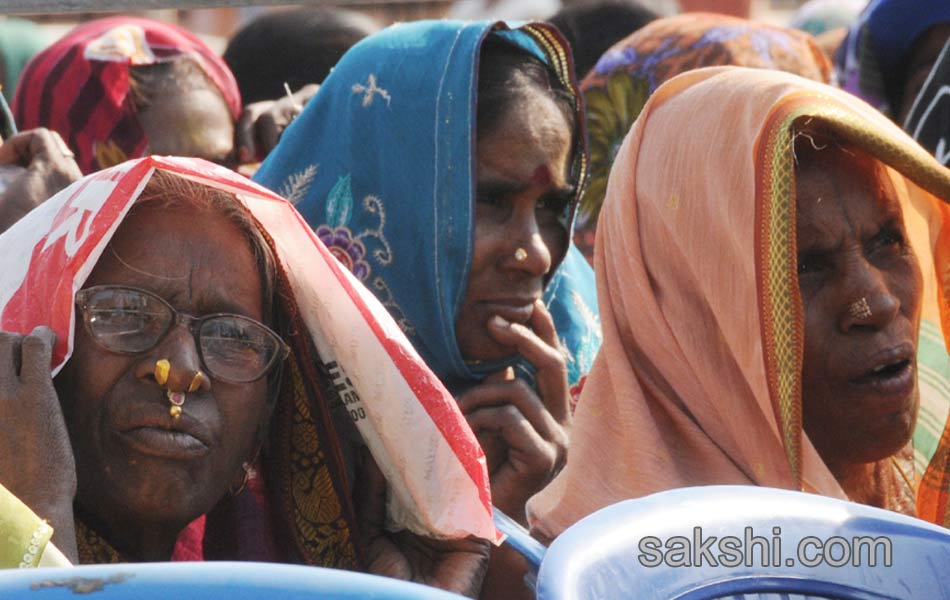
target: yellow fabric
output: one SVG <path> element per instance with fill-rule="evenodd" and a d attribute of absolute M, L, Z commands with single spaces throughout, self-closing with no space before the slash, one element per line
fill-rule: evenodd
<path fill-rule="evenodd" d="M 614 165 L 598 227 L 595 258 L 604 341 L 576 410 L 568 464 L 551 485 L 528 502 L 529 519 L 540 536 L 551 538 L 587 514 L 618 501 L 678 487 L 713 484 L 749 484 L 810 491 L 838 498 L 845 495 L 801 429 L 802 310 L 797 278 L 792 133 L 797 122 L 819 123 L 890 165 L 916 251 L 925 275 L 923 321 L 934 325 L 944 359 L 947 345 L 940 329 L 941 284 L 947 290 L 939 256 L 948 249 L 942 226 L 948 209 L 937 197 L 950 198 L 950 173 L 877 111 L 846 93 L 787 73 L 721 66 L 684 73 L 657 89 L 624 142 Z M 918 515 L 944 524 L 950 434 L 946 434 L 918 491 Z M 946 398 L 922 398 L 922 403 L 948 404 Z"/>
<path fill-rule="evenodd" d="M 38 566 L 45 549 L 54 530 L 42 519 L 37 516 L 33 511 L 2 485 L 0 485 L 0 568 L 28 568 Z"/>

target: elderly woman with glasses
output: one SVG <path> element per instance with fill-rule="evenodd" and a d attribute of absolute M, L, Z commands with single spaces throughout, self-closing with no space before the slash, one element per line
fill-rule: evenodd
<path fill-rule="evenodd" d="M 59 305 L 74 325 L 68 346 L 44 326 L 27 335 L 0 334 L 0 483 L 55 528 L 54 542 L 73 562 L 90 563 L 179 560 L 252 560 L 290 562 L 367 571 L 422 582 L 470 594 L 477 594 L 487 559 L 487 544 L 470 540 L 438 541 L 403 530 L 398 536 L 384 531 L 386 492 L 380 469 L 361 443 L 338 392 L 335 373 L 346 368 L 346 384 L 361 375 L 345 363 L 325 364 L 302 297 L 299 265 L 286 262 L 287 234 L 270 230 L 234 196 L 234 185 L 251 185 L 236 178 L 218 188 L 194 179 L 206 172 L 226 172 L 201 161 L 177 160 L 191 170 L 182 178 L 166 165 L 148 159 L 137 166 L 159 165 L 128 212 L 116 218 L 114 233 L 78 271 L 76 294 L 60 289 L 31 301 Z M 51 213 L 55 198 L 37 209 L 0 239 L 42 226 L 45 212 L 49 238 L 35 248 L 55 247 L 62 214 Z M 82 241 L 103 227 L 112 205 L 104 204 L 64 241 L 75 255 L 93 251 Z M 0 322 L 17 311 L 19 290 L 12 294 L 9 274 L 0 278 Z M 64 195 L 122 180 L 122 165 L 79 182 Z M 296 235 L 312 235 L 301 223 L 289 222 Z M 416 368 L 425 371 L 421 359 L 408 357 Z M 50 268 L 34 260 L 30 269 Z"/>

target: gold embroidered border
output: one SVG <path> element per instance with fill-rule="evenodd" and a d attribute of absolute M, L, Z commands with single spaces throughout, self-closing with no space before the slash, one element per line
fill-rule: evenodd
<path fill-rule="evenodd" d="M 793 112 L 772 115 L 767 123 L 764 140 L 760 139 L 756 154 L 756 195 L 762 200 L 757 205 L 757 267 L 764 356 L 769 390 L 791 473 L 797 487 L 801 488 L 801 394 L 800 379 L 803 349 L 800 296 L 797 286 L 797 263 L 795 244 L 794 173 L 791 124 L 800 114 Z"/>
<path fill-rule="evenodd" d="M 589 163 L 583 98 L 571 75 L 571 59 L 564 41 L 551 27 L 539 24 L 529 24 L 519 29 L 532 37 L 546 54 L 562 85 L 567 89 L 571 91 L 575 99 L 578 128 L 578 152 L 575 153 L 577 162 L 577 171 L 579 175 L 576 199 L 579 203 L 580 198 L 586 187 L 589 175 Z"/>

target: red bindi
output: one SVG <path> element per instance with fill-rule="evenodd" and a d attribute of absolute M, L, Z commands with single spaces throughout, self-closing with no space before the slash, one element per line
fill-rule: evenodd
<path fill-rule="evenodd" d="M 531 179 L 532 183 L 544 187 L 550 185 L 552 178 L 551 169 L 546 165 L 540 165 L 534 172 Z"/>

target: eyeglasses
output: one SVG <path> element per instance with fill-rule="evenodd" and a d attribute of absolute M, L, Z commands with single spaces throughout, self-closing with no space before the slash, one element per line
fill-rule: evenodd
<path fill-rule="evenodd" d="M 112 352 L 131 355 L 145 352 L 157 346 L 176 324 L 185 324 L 193 335 L 204 370 L 212 377 L 234 383 L 246 383 L 260 379 L 289 354 L 289 348 L 273 330 L 254 320 L 237 314 L 221 313 L 210 314 L 198 318 L 178 312 L 162 298 L 148 291 L 130 287 L 104 285 L 84 289 L 77 293 L 76 302 L 87 332 L 97 344 Z"/>

